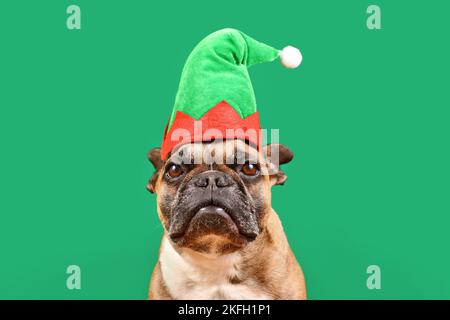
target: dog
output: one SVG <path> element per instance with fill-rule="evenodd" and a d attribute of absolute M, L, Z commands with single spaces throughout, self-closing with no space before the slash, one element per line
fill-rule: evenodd
<path fill-rule="evenodd" d="M 243 140 L 231 140 L 185 144 L 174 149 L 165 162 L 161 158 L 161 150 L 155 147 L 147 155 L 156 170 L 146 188 L 157 195 L 157 211 L 164 229 L 157 263 L 151 277 L 148 299 L 169 300 L 174 299 L 193 300 L 221 299 L 225 300 L 306 299 L 306 290 L 303 272 L 290 248 L 279 218 L 271 205 L 271 186 L 283 184 L 288 177 L 278 167 L 292 160 L 293 154 L 286 146 L 273 144 L 262 147 L 260 151 Z M 209 160 L 204 155 L 204 148 L 208 149 Z M 276 154 L 279 161 L 274 161 Z"/>

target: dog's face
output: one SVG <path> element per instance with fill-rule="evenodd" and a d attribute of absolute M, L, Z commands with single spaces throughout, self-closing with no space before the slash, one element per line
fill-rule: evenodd
<path fill-rule="evenodd" d="M 271 186 L 278 184 L 283 184 L 286 178 L 279 165 L 290 161 L 293 156 L 290 150 L 280 145 L 269 145 L 259 151 L 240 140 L 227 140 L 218 142 L 185 144 L 174 150 L 166 161 L 161 160 L 159 147 L 150 151 L 148 157 L 157 170 L 147 185 L 148 191 L 157 193 L 157 204 L 159 217 L 168 236 L 175 246 L 186 248 L 205 253 L 224 254 L 233 252 L 242 248 L 257 238 L 265 226 L 265 217 L 271 208 Z M 275 152 L 279 161 L 273 161 Z"/>

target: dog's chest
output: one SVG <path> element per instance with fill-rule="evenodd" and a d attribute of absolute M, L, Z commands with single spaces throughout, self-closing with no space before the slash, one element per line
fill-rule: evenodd
<path fill-rule="evenodd" d="M 239 279 L 240 275 L 238 266 L 240 258 L 238 254 L 233 254 L 218 258 L 212 259 L 206 258 L 199 256 L 189 256 L 181 255 L 173 249 L 169 243 L 163 245 L 160 256 L 160 262 L 162 274 L 165 284 L 172 296 L 176 299 L 198 300 L 225 299 L 252 299 L 257 300 L 270 299 L 270 296 L 261 289 L 257 284 L 246 283 L 232 283 L 232 279 Z"/>

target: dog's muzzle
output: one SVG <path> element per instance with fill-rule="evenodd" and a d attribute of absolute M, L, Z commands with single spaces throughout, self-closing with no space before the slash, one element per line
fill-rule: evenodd
<path fill-rule="evenodd" d="M 255 239 L 260 231 L 256 211 L 251 197 L 246 191 L 245 187 L 241 181 L 237 181 L 232 177 L 226 173 L 214 170 L 210 170 L 198 174 L 179 187 L 177 198 L 173 207 L 170 221 L 169 234 L 172 239 L 176 241 L 188 236 L 192 238 L 199 236 L 211 234 L 216 234 L 232 238 L 244 238 L 250 241 Z"/>

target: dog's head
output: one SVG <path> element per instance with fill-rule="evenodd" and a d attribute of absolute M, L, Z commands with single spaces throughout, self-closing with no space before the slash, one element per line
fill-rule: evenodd
<path fill-rule="evenodd" d="M 227 140 L 218 142 L 186 144 L 174 149 L 166 161 L 162 161 L 159 147 L 152 150 L 147 154 L 156 171 L 147 186 L 148 191 L 157 193 L 157 209 L 164 228 L 169 238 L 175 246 L 186 248 L 205 253 L 224 254 L 239 250 L 258 237 L 265 227 L 265 217 L 271 208 L 271 186 L 284 183 L 286 175 L 279 169 L 279 165 L 289 162 L 293 157 L 292 151 L 281 145 L 267 145 L 259 152 L 254 148 L 240 140 Z"/>

